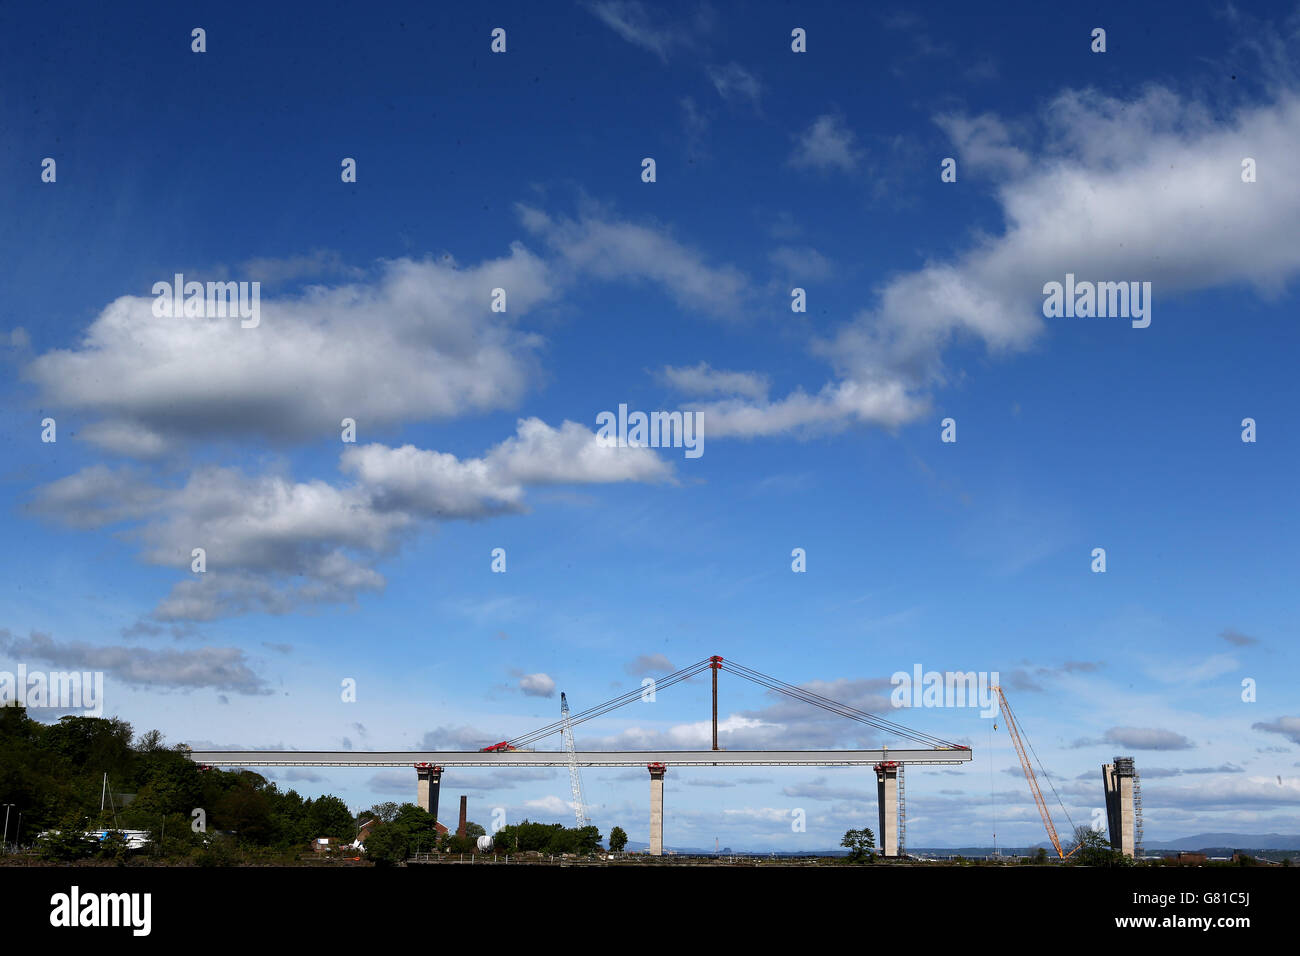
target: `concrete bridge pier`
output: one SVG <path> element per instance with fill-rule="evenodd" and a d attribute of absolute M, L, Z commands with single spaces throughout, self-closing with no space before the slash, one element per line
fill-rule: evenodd
<path fill-rule="evenodd" d="M 650 819 L 649 856 L 663 856 L 663 802 L 664 782 L 667 766 L 662 763 L 649 763 L 647 767 L 650 775 Z"/>
<path fill-rule="evenodd" d="M 898 857 L 898 835 L 897 831 L 898 809 L 898 763 L 893 760 L 875 764 L 878 788 L 878 821 L 877 848 L 884 857 Z"/>
<path fill-rule="evenodd" d="M 1109 832 L 1111 845 L 1126 856 L 1134 858 L 1136 843 L 1134 784 L 1136 774 L 1133 757 L 1117 757 L 1112 764 L 1103 764 L 1102 771 Z"/>
<path fill-rule="evenodd" d="M 427 763 L 417 763 L 414 765 L 417 772 L 417 805 L 433 815 L 436 823 L 438 814 L 440 784 L 443 767 Z"/>

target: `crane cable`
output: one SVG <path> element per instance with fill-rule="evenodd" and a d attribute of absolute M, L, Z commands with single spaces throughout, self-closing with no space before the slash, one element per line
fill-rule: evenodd
<path fill-rule="evenodd" d="M 719 667 L 766 688 L 840 716 L 866 724 L 878 730 L 901 737 L 934 749 L 965 749 L 954 743 L 924 732 L 912 729 L 826 697 L 808 689 L 781 680 L 730 660 L 719 661 Z M 570 716 L 569 723 L 571 727 L 609 713 L 641 698 L 646 689 L 639 687 Z M 687 680 L 710 668 L 714 659 L 705 658 L 655 681 L 653 687 L 656 692 Z M 503 742 L 516 749 L 528 746 L 562 731 L 564 721 L 560 720 L 533 731 Z"/>
<path fill-rule="evenodd" d="M 578 713 L 570 715 L 569 721 L 570 727 L 603 715 L 641 698 L 645 691 L 645 687 L 638 687 Z M 669 687 L 688 679 L 707 669 L 711 663 L 708 658 L 681 669 L 655 681 L 653 686 L 655 691 Z M 564 721 L 560 720 L 505 742 L 517 749 L 537 742 L 562 731 Z"/>
<path fill-rule="evenodd" d="M 1075 826 L 1062 799 L 1057 792 L 1050 775 L 1038 757 L 1030 740 L 1022 731 L 1021 736 L 1024 743 L 1028 745 L 1030 751 L 1044 776 L 1048 781 L 1050 787 L 1069 823 L 1071 828 L 1071 837 L 1075 836 Z M 1002 694 L 1002 703 L 1009 712 L 1010 717 L 1017 727 L 1021 727 L 1019 719 L 1015 714 L 1005 696 Z"/>
<path fill-rule="evenodd" d="M 935 749 L 959 749 L 959 745 L 922 731 L 918 731 L 823 696 L 805 688 L 794 685 L 740 664 L 731 659 L 722 663 L 722 668 L 760 685 L 835 714 L 870 725 L 876 729 L 899 736 Z"/>

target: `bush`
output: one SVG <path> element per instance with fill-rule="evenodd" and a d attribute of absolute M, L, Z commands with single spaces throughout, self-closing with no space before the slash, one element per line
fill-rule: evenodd
<path fill-rule="evenodd" d="M 114 861 L 120 864 L 125 862 L 130 852 L 126 837 L 121 831 L 109 830 L 99 842 L 94 854 L 101 859 Z"/>
<path fill-rule="evenodd" d="M 52 830 L 39 836 L 36 842 L 37 854 L 40 859 L 51 862 L 64 862 L 88 858 L 96 852 L 97 844 L 86 838 L 82 830 L 66 827 L 61 830 Z"/>

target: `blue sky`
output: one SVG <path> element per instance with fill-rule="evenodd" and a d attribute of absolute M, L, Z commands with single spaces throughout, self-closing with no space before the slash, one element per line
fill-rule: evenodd
<path fill-rule="evenodd" d="M 220 4 L 123 16 L 86 5 L 57 16 L 10 10 L 1 67 L 6 213 L 0 353 L 3 524 L 0 667 L 104 670 L 108 712 L 198 746 L 333 749 L 477 748 L 552 721 L 563 689 L 579 710 L 664 671 L 717 653 L 976 749 L 972 765 L 908 774 L 910 844 L 989 844 L 1028 844 L 1045 835 L 1004 730 L 969 708 L 891 709 L 889 676 L 902 669 L 997 672 L 1077 823 L 1101 806 L 1100 763 L 1131 753 L 1143 771 L 1148 840 L 1208 831 L 1300 830 L 1300 707 L 1295 696 L 1296 273 L 1300 270 L 1300 80 L 1294 67 L 1300 19 L 1293 5 L 1182 5 L 1173 13 L 1107 3 L 1071 13 L 1015 4 L 996 16 L 945 4 L 923 13 L 832 5 L 595 3 L 232 12 Z M 847 827 L 876 824 L 869 771 L 669 771 L 666 843 L 799 849 L 835 845 Z M 724 674 L 725 747 L 900 745 L 789 708 Z M 577 729 L 580 747 L 704 744 L 709 694 L 702 679 Z M 471 793 L 471 816 L 568 820 L 564 774 L 447 772 L 443 794 Z M 260 281 L 261 323 L 153 316 L 151 287 L 179 272 L 198 280 Z M 1044 318 L 1041 287 L 1070 273 L 1095 281 L 1151 281 L 1153 320 Z M 701 413 L 705 450 L 597 447 L 596 415 L 617 408 Z M 585 783 L 595 822 L 647 836 L 645 772 L 589 771 Z M 317 771 L 281 783 L 349 800 L 414 799 L 413 772 Z M 191 548 L 206 548 L 206 573 L 190 572 Z M 506 29 L 506 53 L 489 52 L 493 27 Z M 340 442 L 342 418 L 357 420 L 357 442 Z M 793 28 L 807 30 L 807 53 L 791 52 Z M 41 442 L 43 418 L 57 420 L 57 443 Z M 492 288 L 507 290 L 506 312 L 489 309 Z M 207 52 L 191 52 L 193 27 L 206 29 Z M 491 572 L 492 549 L 505 548 L 507 573 Z M 944 158 L 957 159 L 957 182 L 940 181 Z M 356 159 L 357 182 L 340 181 L 343 158 Z M 344 678 L 357 680 L 357 702 L 339 700 Z M 791 311 L 792 288 L 806 290 L 807 312 Z"/>

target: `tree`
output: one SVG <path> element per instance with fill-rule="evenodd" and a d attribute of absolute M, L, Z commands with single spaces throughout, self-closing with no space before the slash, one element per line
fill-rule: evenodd
<path fill-rule="evenodd" d="M 311 832 L 311 838 L 330 837 L 350 841 L 354 838 L 356 830 L 353 816 L 342 799 L 332 795 L 322 795 L 307 806 L 306 815 L 308 826 Z"/>
<path fill-rule="evenodd" d="M 388 823 L 394 820 L 399 810 L 399 805 L 392 801 L 386 801 L 375 805 L 358 815 L 357 820 L 358 824 L 373 818 L 381 823 Z"/>
<path fill-rule="evenodd" d="M 98 858 L 112 860 L 121 863 L 125 861 L 129 853 L 129 845 L 124 833 L 117 830 L 108 830 L 100 840 L 95 852 Z"/>
<path fill-rule="evenodd" d="M 404 862 L 410 855 L 410 835 L 395 823 L 377 825 L 368 835 L 365 842 L 365 856 L 379 866 L 386 866 Z"/>
<path fill-rule="evenodd" d="M 616 826 L 611 829 L 608 842 L 609 848 L 612 852 L 622 852 L 626 846 L 628 841 L 628 837 L 625 831 L 620 827 Z"/>
<path fill-rule="evenodd" d="M 873 851 L 875 847 L 873 831 L 868 828 L 850 829 L 844 835 L 841 845 L 849 850 L 849 862 L 857 863 L 874 859 Z"/>
<path fill-rule="evenodd" d="M 601 835 L 597 827 L 592 824 L 584 827 L 571 829 L 565 832 L 573 834 L 572 843 L 572 848 L 566 851 L 582 854 L 592 854 L 600 849 Z"/>
<path fill-rule="evenodd" d="M 164 738 L 162 733 L 155 729 L 146 732 L 139 737 L 135 744 L 135 750 L 148 753 L 165 749 Z"/>
<path fill-rule="evenodd" d="M 212 808 L 211 823 L 219 829 L 234 831 L 243 841 L 260 844 L 265 842 L 272 832 L 271 807 L 267 794 L 242 783 L 222 796 Z"/>
<path fill-rule="evenodd" d="M 560 824 L 543 824 L 525 820 L 520 823 L 502 828 L 496 835 L 496 845 L 506 852 L 524 852 L 533 851 L 548 854 L 568 853 L 581 855 L 595 853 L 600 847 L 601 835 L 597 827 L 591 825 L 580 828 L 566 828 Z"/>
<path fill-rule="evenodd" d="M 42 834 L 36 842 L 39 857 L 44 861 L 63 862 L 90 857 L 95 852 L 98 845 L 85 837 L 83 829 L 76 820 L 68 819 L 61 829 L 48 831 Z"/>
<path fill-rule="evenodd" d="M 432 852 L 437 846 L 436 822 L 431 814 L 416 805 L 410 803 L 401 805 L 391 822 L 378 824 L 365 839 L 365 850 L 367 857 L 380 865 L 389 865 L 402 862 L 417 852 Z"/>
<path fill-rule="evenodd" d="M 1040 846 L 1036 850 L 1031 862 L 1035 865 L 1045 865 L 1048 861 L 1048 854 L 1045 847 Z"/>
<path fill-rule="evenodd" d="M 1121 867 L 1134 865 L 1132 859 L 1112 847 L 1108 838 L 1100 831 L 1087 826 L 1075 827 L 1074 840 L 1067 852 L 1072 863 L 1076 865 L 1102 867 Z"/>
<path fill-rule="evenodd" d="M 422 846 L 426 849 L 431 849 L 437 834 L 436 821 L 432 814 L 414 804 L 406 803 L 401 806 L 391 824 L 399 826 L 414 836 L 421 838 Z"/>

